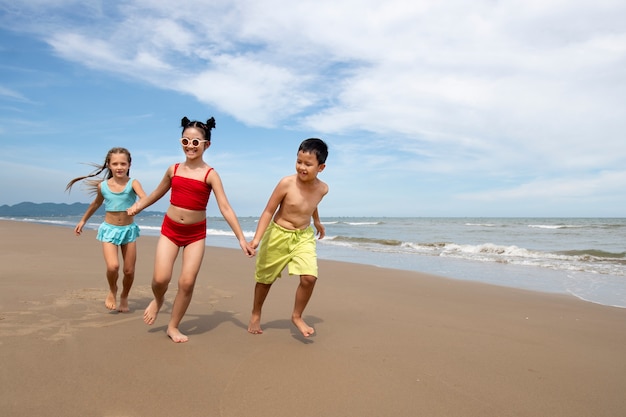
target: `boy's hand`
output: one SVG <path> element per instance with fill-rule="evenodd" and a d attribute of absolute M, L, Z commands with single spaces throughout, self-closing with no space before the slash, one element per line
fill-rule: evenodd
<path fill-rule="evenodd" d="M 241 242 L 240 240 L 240 245 L 245 254 L 249 257 L 251 257 L 255 256 L 255 248 L 251 247 L 249 243 L 244 240 L 242 240 Z"/>
<path fill-rule="evenodd" d="M 315 223 L 314 225 L 317 231 L 316 235 L 318 236 L 318 239 L 323 239 L 325 236 L 325 228 L 323 224 L 321 223 Z"/>

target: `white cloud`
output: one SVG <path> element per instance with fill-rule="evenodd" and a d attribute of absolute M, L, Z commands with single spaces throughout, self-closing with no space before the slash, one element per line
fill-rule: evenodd
<path fill-rule="evenodd" d="M 618 190 L 626 190 L 626 171 L 608 171 L 600 172 L 596 175 L 583 175 L 573 178 L 563 178 L 537 179 L 508 188 L 500 189 L 494 189 L 482 192 L 462 194 L 460 198 L 465 200 L 494 201 L 517 201 L 543 199 L 550 201 L 560 199 L 576 199 L 606 195 L 610 196 Z"/>
<path fill-rule="evenodd" d="M 482 200 L 532 198 L 558 195 L 582 197 L 624 185 L 619 171 L 626 162 L 626 145 L 622 134 L 626 129 L 626 25 L 626 4 L 620 1 L 598 0 L 415 1 L 303 1 L 288 3 L 281 1 L 206 1 L 50 2 L 27 0 L 7 9 L 34 16 L 27 28 L 45 39 L 63 59 L 107 73 L 120 74 L 159 88 L 188 95 L 248 126 L 268 128 L 277 127 L 317 132 L 343 141 L 335 149 L 336 170 L 347 173 L 367 168 L 383 170 L 390 166 L 397 176 L 430 173 L 450 180 L 456 176 L 483 182 L 469 189 L 495 188 L 463 197 Z M 83 21 L 63 6 L 70 4 L 86 13 Z M 20 97 L 21 91 L 7 86 L 0 95 Z"/>
<path fill-rule="evenodd" d="M 22 95 L 19 91 L 15 91 L 14 89 L 6 87 L 0 85 L 0 96 L 2 96 L 8 98 L 12 100 L 21 101 L 28 101 L 28 99 Z"/>

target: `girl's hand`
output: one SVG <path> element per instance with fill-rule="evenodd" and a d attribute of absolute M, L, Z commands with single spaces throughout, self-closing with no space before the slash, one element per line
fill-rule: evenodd
<path fill-rule="evenodd" d="M 249 257 L 251 257 L 255 256 L 255 249 L 251 247 L 249 243 L 248 244 L 245 240 L 241 240 L 243 241 L 240 241 L 240 245 L 245 254 Z"/>
<path fill-rule="evenodd" d="M 134 203 L 132 206 L 127 209 L 127 213 L 129 216 L 133 216 L 137 214 L 139 211 L 137 205 L 137 203 Z"/>

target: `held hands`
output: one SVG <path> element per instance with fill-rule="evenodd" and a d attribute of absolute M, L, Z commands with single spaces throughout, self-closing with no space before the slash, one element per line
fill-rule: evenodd
<path fill-rule="evenodd" d="M 251 253 L 252 254 L 247 256 L 251 257 L 256 255 L 256 250 L 259 244 L 259 242 L 256 242 L 253 240 L 249 242 L 246 242 L 246 246 L 250 249 Z"/>
<path fill-rule="evenodd" d="M 249 243 L 244 240 L 240 240 L 240 245 L 246 256 L 251 257 L 255 256 L 256 252 L 256 250 L 255 252 L 256 247 L 252 247 Z"/>
<path fill-rule="evenodd" d="M 131 216 L 133 216 L 137 214 L 141 211 L 138 206 L 138 203 L 136 202 L 130 207 L 126 210 L 128 215 Z"/>

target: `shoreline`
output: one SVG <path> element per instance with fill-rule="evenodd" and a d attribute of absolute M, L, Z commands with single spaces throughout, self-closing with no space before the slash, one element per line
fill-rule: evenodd
<path fill-rule="evenodd" d="M 397 252 L 378 251 L 349 246 L 345 247 L 335 245 L 327 239 L 318 242 L 318 259 L 323 260 L 333 260 L 396 270 L 430 274 L 451 279 L 470 282 L 483 283 L 509 288 L 523 289 L 543 293 L 570 295 L 587 302 L 613 307 L 626 308 L 626 291 L 624 276 L 578 269 L 575 263 L 563 269 L 544 266 L 510 263 L 506 260 L 488 262 L 456 257 Z M 206 246 L 235 249 L 239 248 L 230 231 L 222 231 L 219 225 L 216 229 L 209 226 Z M 25 222 L 46 225 L 54 225 L 67 228 L 74 228 L 74 223 L 62 220 L 28 218 L 20 219 L 14 218 L 0 219 L 8 221 Z M 159 237 L 161 215 L 158 222 L 153 224 L 139 221 L 143 236 Z M 97 230 L 99 222 L 91 222 L 85 228 Z M 249 231 L 245 234 L 251 238 L 253 232 Z M 553 225 L 545 228 L 551 229 L 557 227 Z M 578 226 L 567 226 L 574 229 Z M 215 221 L 220 219 L 210 217 Z"/>
<path fill-rule="evenodd" d="M 129 297 L 131 313 L 108 312 L 103 303 L 107 292 L 100 244 L 93 230 L 75 238 L 71 229 L 34 223 L 0 221 L 0 350 L 3 363 L 0 413 L 13 416 L 172 415 L 171 411 L 188 416 L 321 416 L 478 416 L 485 417 L 550 415 L 567 417 L 620 416 L 626 406 L 623 388 L 626 384 L 626 310 L 587 302 L 568 295 L 536 292 L 400 270 L 320 259 L 320 278 L 304 317 L 316 330 L 316 335 L 305 340 L 289 321 L 297 279 L 285 276 L 272 287 L 262 318 L 263 335 L 249 335 L 246 330 L 252 301 L 254 261 L 235 249 L 208 246 L 191 305 L 180 326 L 191 338 L 187 344 L 173 344 L 165 334 L 179 266 L 177 262 L 163 309 L 153 326 L 144 325 L 141 314 L 151 298 L 150 281 L 157 237 L 139 237 L 136 280 Z"/>

